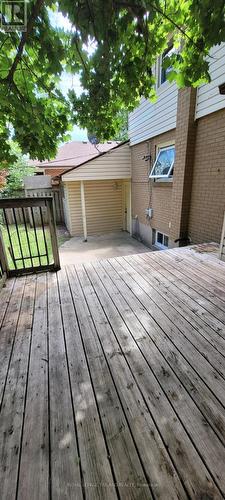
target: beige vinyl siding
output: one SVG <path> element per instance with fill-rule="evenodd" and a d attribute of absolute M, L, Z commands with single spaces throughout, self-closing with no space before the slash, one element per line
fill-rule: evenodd
<path fill-rule="evenodd" d="M 224 68 L 225 66 L 225 43 L 222 43 L 213 47 L 210 51 L 210 55 L 208 59 L 209 63 L 209 71 L 211 79 L 209 83 L 204 84 L 199 87 L 197 91 L 196 108 L 196 118 L 202 117 L 219 110 L 225 107 L 225 97 L 219 93 L 218 85 L 219 85 L 225 82 Z"/>
<path fill-rule="evenodd" d="M 68 189 L 67 185 L 64 184 L 63 187 L 63 207 L 65 222 L 67 228 L 70 233 L 71 233 L 71 222 L 69 206 L 68 193 Z"/>
<path fill-rule="evenodd" d="M 87 226 L 87 235 L 104 233 L 116 231 L 122 229 L 123 225 L 123 189 L 122 191 L 123 180 L 118 180 L 96 181 L 85 181 L 84 185 L 86 212 Z M 82 211 L 81 206 L 80 181 L 71 181 L 65 183 L 65 193 L 67 193 L 65 199 L 67 217 L 69 224 L 68 228 L 72 236 L 83 236 Z"/>
<path fill-rule="evenodd" d="M 85 188 L 86 215 L 87 219 L 87 231 L 88 235 L 93 234 L 99 234 L 107 232 L 111 232 L 122 229 L 123 224 L 122 215 L 122 181 L 117 181 L 109 180 L 111 181 L 89 182 L 85 182 L 84 188 Z"/>
<path fill-rule="evenodd" d="M 82 180 L 96 180 L 119 179 L 131 178 L 131 161 L 130 148 L 128 143 L 126 143 L 109 151 L 105 154 L 100 156 L 69 172 L 62 177 L 63 181 Z"/>
<path fill-rule="evenodd" d="M 71 235 L 75 236 L 79 236 L 83 234 L 82 214 L 81 205 L 80 182 L 73 182 L 66 184 L 66 186 L 68 194 L 67 198 L 68 202 L 68 211 L 70 215 L 70 231 Z"/>

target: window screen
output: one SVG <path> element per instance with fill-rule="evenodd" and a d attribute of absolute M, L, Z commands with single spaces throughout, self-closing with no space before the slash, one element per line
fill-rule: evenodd
<path fill-rule="evenodd" d="M 175 155 L 175 149 L 174 145 L 169 147 L 161 148 L 158 153 L 157 157 L 150 174 L 150 178 L 156 178 L 169 177 L 172 171 L 174 163 Z"/>

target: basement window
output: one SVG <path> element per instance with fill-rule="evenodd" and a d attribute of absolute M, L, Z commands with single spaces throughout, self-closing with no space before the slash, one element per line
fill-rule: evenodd
<path fill-rule="evenodd" d="M 157 156 L 152 169 L 149 177 L 154 179 L 161 178 L 168 178 L 172 175 L 173 165 L 174 167 L 175 153 L 175 146 L 169 146 L 165 147 L 159 148 Z"/>
<path fill-rule="evenodd" d="M 153 237 L 153 244 L 158 247 L 161 248 L 168 248 L 169 240 L 168 236 L 163 233 L 160 232 L 156 230 L 154 230 Z"/>

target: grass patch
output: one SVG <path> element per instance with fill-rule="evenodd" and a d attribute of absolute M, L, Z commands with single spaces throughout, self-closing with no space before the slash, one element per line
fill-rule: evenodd
<path fill-rule="evenodd" d="M 53 262 L 52 248 L 51 244 L 50 233 L 48 227 L 44 227 L 44 233 L 42 228 L 36 228 L 36 237 L 34 228 L 27 226 L 27 234 L 24 225 L 18 225 L 18 233 L 15 225 L 11 225 L 9 226 L 10 238 L 5 225 L 1 227 L 3 239 L 5 246 L 9 267 L 11 269 L 17 269 L 33 267 L 37 267 L 41 265 L 48 265 L 48 260 L 45 253 L 48 253 L 49 259 L 49 263 Z M 13 250 L 13 255 L 10 249 L 12 244 Z M 14 259 L 20 259 L 16 261 L 16 266 Z M 11 237 L 11 245 L 10 243 L 10 239 Z M 45 251 L 47 246 L 47 252 Z"/>

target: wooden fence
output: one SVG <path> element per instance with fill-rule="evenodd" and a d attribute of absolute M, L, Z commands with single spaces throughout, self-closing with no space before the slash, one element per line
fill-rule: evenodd
<path fill-rule="evenodd" d="M 53 204 L 54 214 L 56 222 L 56 224 L 63 224 L 64 222 L 64 215 L 62 197 L 61 188 L 59 187 L 53 187 L 52 189 L 48 190 L 37 189 L 32 189 L 26 190 L 26 196 L 31 198 L 38 197 L 49 197 L 53 199 Z"/>
<path fill-rule="evenodd" d="M 57 225 L 64 224 L 64 214 L 62 198 L 61 189 L 59 188 L 53 189 L 48 191 L 40 190 L 26 190 L 26 197 L 31 198 L 53 198 L 53 207 L 55 220 Z M 16 214 L 17 224 L 24 224 L 24 219 L 32 225 L 32 220 L 31 213 L 29 208 L 23 208 L 19 207 L 14 209 L 10 208 L 6 209 L 7 223 L 10 225 L 15 224 L 15 220 L 14 213 Z M 33 207 L 33 213 L 35 218 L 35 222 L 37 226 L 41 225 L 40 213 L 38 208 Z M 42 217 L 43 216 L 44 223 L 47 223 L 48 220 L 47 207 L 43 209 Z M 5 222 L 5 220 L 2 221 Z"/>

